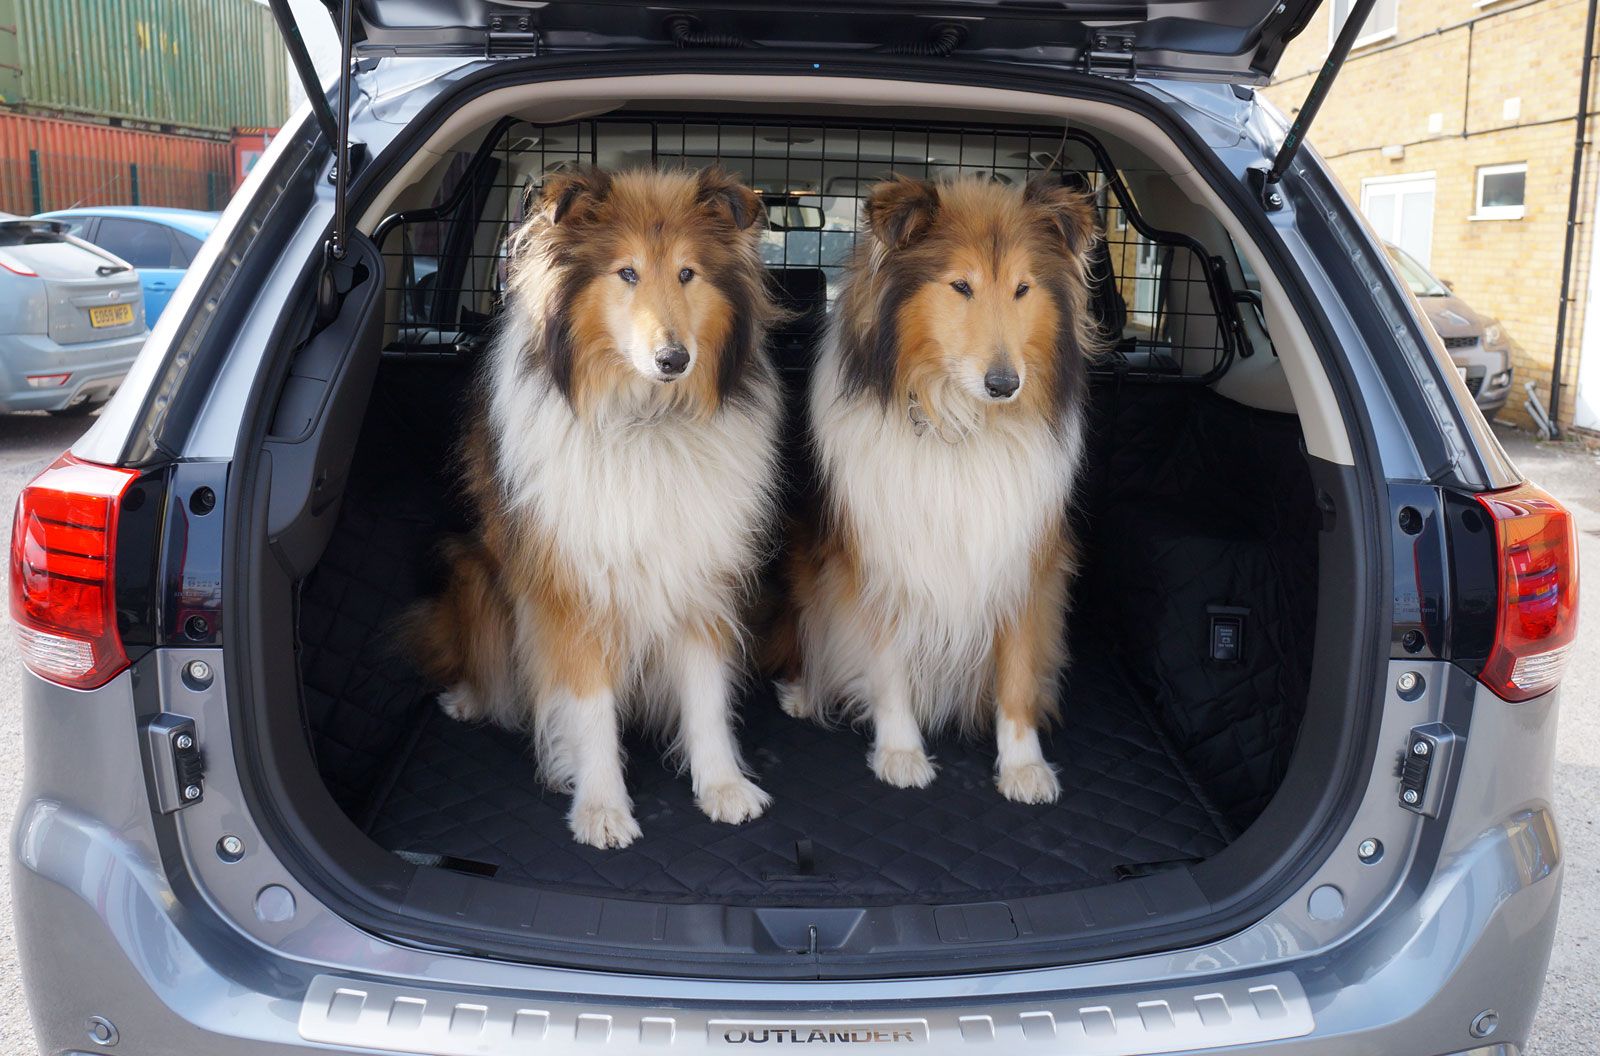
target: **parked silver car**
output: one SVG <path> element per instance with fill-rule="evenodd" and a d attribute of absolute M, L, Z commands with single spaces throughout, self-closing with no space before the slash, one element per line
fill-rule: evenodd
<path fill-rule="evenodd" d="M 1386 243 L 1386 247 L 1403 281 L 1420 300 L 1424 313 L 1442 340 L 1475 402 L 1486 418 L 1492 418 L 1506 403 L 1512 384 L 1512 342 L 1499 320 L 1476 311 L 1454 293 L 1449 284 L 1438 278 L 1402 248 Z"/>
<path fill-rule="evenodd" d="M 44 410 L 59 414 L 84 414 L 103 404 L 115 392 L 147 337 L 139 275 L 124 260 L 68 234 L 65 223 L 20 218 L 0 213 L 0 411 Z"/>
<path fill-rule="evenodd" d="M 1517 1055 L 1529 1035 L 1555 928 L 1565 858 L 1551 788 L 1559 687 L 1578 623 L 1573 519 L 1510 463 L 1390 259 L 1303 137 L 1372 0 L 1358 0 L 1292 127 L 1256 96 L 1315 0 L 1191 0 L 689 3 L 361 0 L 343 5 L 341 85 L 319 86 L 285 0 L 272 0 L 311 98 L 256 166 L 196 259 L 126 384 L 87 434 L 21 494 L 12 549 L 13 621 L 24 662 L 25 778 L 11 846 L 14 919 L 28 997 L 43 1052 L 178 1056 L 785 1051 L 879 1046 L 937 1053 Z M 862 735 L 789 719 L 756 671 L 740 691 L 740 737 L 773 807 L 740 827 L 709 822 L 655 748 L 632 752 L 627 778 L 644 836 L 619 851 L 575 845 L 564 827 L 569 798 L 542 783 L 519 735 L 448 719 L 394 637 L 397 619 L 438 585 L 440 543 L 470 526 L 451 468 L 486 338 L 501 324 L 504 247 L 549 172 L 581 161 L 608 167 L 725 165 L 786 211 L 763 235 L 772 281 L 794 311 L 765 343 L 798 404 L 845 252 L 863 238 L 862 197 L 887 176 L 1069 181 L 1095 196 L 1103 248 L 1085 252 L 1088 311 L 1109 348 L 1092 360 L 1085 467 L 1074 491 L 1077 581 L 1056 729 L 1045 747 L 1064 788 L 1056 804 L 1015 805 L 993 789 L 993 756 L 957 737 L 933 745 L 940 772 L 926 790 L 891 789 L 873 780 Z M 917 425 L 911 394 L 896 388 L 908 444 L 961 442 Z M 649 538 L 639 561 L 673 561 L 676 540 Z M 804 439 L 789 421 L 791 467 L 803 468 Z M 595 428 L 649 428 L 622 415 Z"/>

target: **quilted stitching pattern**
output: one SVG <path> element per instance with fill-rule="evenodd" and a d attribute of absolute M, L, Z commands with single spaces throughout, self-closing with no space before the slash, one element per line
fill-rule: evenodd
<path fill-rule="evenodd" d="M 299 652 L 305 719 L 318 767 L 338 803 L 355 817 L 367 810 L 377 782 L 391 766 L 394 753 L 413 728 L 428 696 L 393 641 L 393 625 L 407 604 L 425 592 L 436 540 L 463 525 L 461 509 L 452 501 L 445 473 L 466 379 L 460 370 L 408 366 L 405 370 L 381 370 L 334 532 L 319 564 L 303 583 L 299 599 Z"/>
<path fill-rule="evenodd" d="M 1064 684 L 1064 722 L 1047 745 L 1063 776 L 1063 802 L 1043 809 L 1009 804 L 992 789 L 992 748 L 951 742 L 934 746 L 941 773 L 930 791 L 900 791 L 876 783 L 865 766 L 866 742 L 852 730 L 826 731 L 785 718 L 761 686 L 743 706 L 745 755 L 777 802 L 767 816 L 741 828 L 712 824 L 694 807 L 687 779 L 666 770 L 654 745 L 631 745 L 629 778 L 645 837 L 625 852 L 599 852 L 573 843 L 562 820 L 569 801 L 538 786 L 522 739 L 499 730 L 464 726 L 443 718 L 391 642 L 392 620 L 411 599 L 430 589 L 431 552 L 439 536 L 464 525 L 443 473 L 459 416 L 462 372 L 405 364 L 382 369 L 334 537 L 299 599 L 305 722 L 323 774 L 339 803 L 386 847 L 492 862 L 503 877 L 583 891 L 692 902 L 709 896 L 754 904 L 922 900 L 957 901 L 1065 890 L 1113 880 L 1116 865 L 1209 857 L 1252 821 L 1282 778 L 1303 706 L 1315 607 L 1315 525 L 1293 420 L 1251 412 L 1195 390 L 1098 389 L 1083 516 L 1083 568 L 1071 638 L 1076 661 Z M 1220 672 L 1204 662 L 1207 603 L 1251 606 L 1249 664 Z M 795 841 L 814 843 L 817 875 L 796 877 Z"/>
<path fill-rule="evenodd" d="M 825 730 L 784 716 L 765 685 L 745 705 L 746 756 L 775 803 L 766 816 L 740 827 L 711 823 L 695 807 L 687 777 L 669 771 L 652 745 L 635 744 L 630 754 L 630 788 L 644 836 L 624 853 L 593 850 L 573 842 L 564 824 L 569 798 L 540 787 L 521 738 L 489 726 L 465 726 L 433 713 L 370 830 L 378 843 L 390 849 L 443 854 L 496 864 L 500 876 L 575 891 L 665 900 L 722 900 L 754 904 L 883 901 L 963 901 L 1059 891 L 1113 881 L 1117 865 L 1207 857 L 1226 844 L 1218 821 L 1196 797 L 1186 776 L 1130 701 L 1127 685 L 1096 663 L 1072 676 L 1067 719 L 1050 740 L 1048 751 L 1061 770 L 1064 794 L 1056 806 L 1032 807 L 1007 802 L 993 787 L 993 748 L 950 740 L 934 747 L 940 774 L 927 790 L 897 790 L 875 781 L 866 764 L 866 740 L 851 730 Z M 807 838 L 815 845 L 815 877 L 796 877 L 795 843 Z"/>
<path fill-rule="evenodd" d="M 1102 401 L 1097 425 L 1106 453 L 1090 483 L 1096 487 L 1083 597 L 1117 597 L 1102 609 L 1135 665 L 1140 692 L 1155 703 L 1159 725 L 1180 745 L 1184 760 L 1237 831 L 1249 826 L 1277 788 L 1292 753 L 1307 693 L 1316 608 L 1316 523 L 1310 483 L 1299 454 L 1299 428 L 1292 418 L 1250 410 L 1207 393 L 1147 389 Z M 1208 604 L 1248 607 L 1244 663 L 1224 667 L 1210 663 Z"/>

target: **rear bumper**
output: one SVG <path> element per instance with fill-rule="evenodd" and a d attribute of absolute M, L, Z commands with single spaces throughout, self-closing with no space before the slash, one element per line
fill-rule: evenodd
<path fill-rule="evenodd" d="M 126 375 L 148 336 L 142 333 L 99 342 L 62 345 L 43 335 L 7 335 L 0 338 L 0 412 L 35 410 L 59 410 L 87 400 L 102 402 L 110 397 Z M 34 388 L 28 384 L 28 376 L 68 374 L 66 383 L 45 388 Z"/>
<path fill-rule="evenodd" d="M 1452 351 L 1451 356 L 1454 363 L 1465 371 L 1465 378 L 1475 403 L 1488 419 L 1506 405 L 1512 386 L 1513 375 L 1509 350 L 1503 347 L 1489 349 L 1481 348 Z"/>
<path fill-rule="evenodd" d="M 1236 1051 L 1289 1054 L 1452 1053 L 1490 1044 L 1520 1045 L 1531 1024 L 1553 935 L 1560 884 L 1559 849 L 1548 813 L 1523 814 L 1485 833 L 1407 906 L 1374 922 L 1338 948 L 1263 972 L 1223 971 L 1187 986 L 1016 993 L 1024 977 L 971 977 L 964 996 L 918 1002 L 915 984 L 695 984 L 698 1000 L 679 993 L 653 998 L 612 994 L 579 997 L 585 978 L 567 978 L 565 992 L 433 986 L 331 973 L 251 944 L 168 885 L 158 866 L 108 827 L 52 802 L 25 802 L 13 845 L 16 925 L 36 1031 L 47 1054 L 89 1048 L 92 1017 L 111 1022 L 126 1056 L 228 1056 L 242 1054 L 395 1051 L 446 1054 L 512 1051 L 567 1052 L 648 1051 L 669 1038 L 672 1052 L 738 1051 L 759 1040 L 801 1042 L 815 1029 L 906 1042 L 925 1052 L 968 1052 L 980 1041 L 1019 1053 L 1039 1042 L 1098 1054 L 1197 1051 L 1244 1042 Z M 1498 1025 L 1487 1039 L 1473 1039 L 1470 1024 L 1492 1009 Z M 851 994 L 896 993 L 895 1000 L 849 1000 Z"/>
<path fill-rule="evenodd" d="M 173 682 L 181 662 L 198 651 L 161 656 L 161 667 L 143 671 L 173 708 L 194 716 L 207 761 L 205 798 L 175 815 L 151 818 L 137 739 L 131 674 L 92 694 L 62 690 L 25 675 L 26 783 L 11 846 L 15 924 L 36 1032 L 44 1052 L 101 1051 L 88 1034 L 92 1016 L 113 1024 L 125 1056 L 232 1056 L 326 1052 L 658 1052 L 654 1042 L 670 1036 L 672 1052 L 745 1051 L 763 1029 L 769 1042 L 801 1043 L 800 1032 L 879 1031 L 888 1041 L 926 1052 L 1079 1052 L 1104 1056 L 1183 1051 L 1442 1056 L 1502 1045 L 1515 1054 L 1530 1031 L 1554 935 L 1562 873 L 1561 848 L 1547 794 L 1557 710 L 1554 695 L 1513 707 L 1482 693 L 1475 702 L 1450 818 L 1424 824 L 1395 805 L 1396 784 L 1388 771 L 1374 775 L 1373 796 L 1319 874 L 1260 923 L 1206 947 L 1046 970 L 907 980 L 828 982 L 724 981 L 547 969 L 400 946 L 352 927 L 297 883 L 252 826 L 226 765 L 230 740 L 202 696 Z M 1309 888 L 1334 883 L 1342 890 L 1348 920 L 1309 916 Z M 1405 860 L 1404 883 L 1369 904 L 1362 899 L 1362 883 Z M 1380 836 L 1388 850 L 1377 867 L 1360 864 L 1354 846 L 1362 835 Z M 215 851 L 222 832 L 242 835 L 246 856 L 228 864 Z M 1471 1025 L 1490 1010 L 1494 1033 L 1474 1038 Z M 1435 687 L 1450 682 L 1443 668 L 1428 670 Z M 824 1053 L 856 1042 L 818 1043 Z"/>

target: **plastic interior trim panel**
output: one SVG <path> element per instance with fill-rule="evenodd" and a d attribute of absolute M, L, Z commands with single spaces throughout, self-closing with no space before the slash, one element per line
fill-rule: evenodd
<path fill-rule="evenodd" d="M 276 828 L 288 819 L 280 816 L 273 801 L 294 795 L 293 786 L 307 777 L 302 768 L 291 765 L 272 746 L 275 736 L 260 737 L 253 722 L 238 723 L 238 757 L 252 773 L 246 785 L 251 790 L 252 809 L 275 829 L 273 844 L 304 868 L 306 876 L 320 878 L 321 897 L 327 897 L 344 912 L 382 930 L 395 929 L 404 930 L 417 922 L 391 910 L 371 914 L 377 907 L 335 894 L 341 888 L 346 892 L 371 888 L 367 881 L 375 880 L 393 867 L 374 855 L 345 865 L 323 860 L 306 849 L 349 839 L 349 830 L 324 817 L 316 820 L 297 809 L 290 811 L 303 822 L 311 822 L 323 837 L 306 841 L 307 833 L 291 823 L 288 833 Z M 283 698 L 282 693 L 294 693 L 293 683 L 285 684 L 286 671 L 274 670 L 272 664 L 263 664 L 262 658 L 274 654 L 283 642 L 284 627 L 261 627 L 261 614 L 239 610 L 233 626 L 254 628 L 258 634 L 233 667 L 233 676 L 236 680 L 233 698 L 241 708 L 246 702 Z M 241 461 L 241 485 L 230 493 L 239 504 L 230 512 L 231 524 L 252 526 L 252 532 L 259 530 L 260 516 L 264 513 L 258 481 L 253 486 L 251 479 L 268 467 L 257 464 L 250 438 L 261 435 L 263 409 L 259 409 L 247 419 L 245 456 Z M 1352 570 L 1360 566 L 1355 555 L 1372 552 L 1358 527 L 1366 522 L 1358 515 L 1365 502 L 1357 497 L 1366 493 L 1353 479 L 1361 473 L 1324 464 L 1324 473 L 1347 479 L 1334 489 L 1340 493 L 1339 509 L 1350 516 L 1338 518 L 1341 525 L 1354 525 L 1340 545 L 1349 547 L 1348 564 Z M 236 582 L 247 584 L 247 589 L 229 593 L 235 606 L 244 606 L 246 598 L 276 604 L 275 598 L 284 597 L 282 586 L 260 578 L 267 569 L 252 565 L 262 556 L 260 548 L 235 547 Z M 1189 941 L 1197 941 L 1204 934 L 1216 934 L 1218 928 L 1235 928 L 1260 914 L 1260 903 L 1237 897 L 1225 899 L 1232 912 L 1227 920 L 1213 919 L 1202 931 L 1187 931 Z M 1365 676 L 1346 681 L 1354 671 L 1341 674 L 1336 682 L 1324 680 L 1321 689 L 1345 701 L 1368 699 L 1367 693 L 1353 688 L 1369 683 Z M 1353 611 L 1332 618 L 1354 636 L 1354 642 L 1365 642 L 1360 614 L 1382 610 L 1372 605 L 1363 606 L 1352 599 Z M 1272 889 L 1278 890 L 1309 872 L 1315 863 L 1291 855 L 1297 864 L 1276 878 Z M 1348 808 L 1349 798 L 1336 794 L 1345 782 L 1342 777 L 1322 783 L 1329 800 L 1335 801 L 1335 816 Z M 1338 754 L 1351 777 L 1361 772 L 1371 758 L 1366 753 Z M 407 136 L 394 142 L 368 171 L 375 174 L 384 170 L 384 160 L 394 164 Z M 443 100 L 429 104 L 432 118 L 418 120 L 411 131 L 425 136 L 428 121 L 443 118 Z M 1171 934 L 1162 937 L 1146 936 L 1123 952 L 1144 948 L 1155 948 L 1174 939 Z M 1126 107 L 1132 102 L 1147 110 L 1151 103 L 1126 94 L 1110 96 Z M 1351 657 L 1353 668 L 1359 669 L 1371 659 L 1360 646 Z M 987 84 L 1004 79 L 990 69 L 975 77 L 975 83 Z M 1368 723 L 1357 723 L 1350 733 L 1357 741 L 1370 733 Z M 593 63 L 587 63 L 581 72 L 574 67 L 564 72 L 572 76 L 593 76 Z M 473 90 L 487 90 L 493 86 L 493 78 L 483 77 L 474 82 Z M 262 631 L 274 644 L 271 650 L 262 649 Z M 1183 144 L 1186 134 L 1174 128 L 1174 140 Z M 1270 855 L 1280 866 L 1288 865 L 1279 854 Z M 616 964 L 614 958 L 602 958 L 594 963 Z M 1033 79 L 1030 86 L 1037 91 L 1039 82 Z M 504 71 L 509 74 L 515 64 L 509 64 Z M 265 789 L 272 790 L 265 796 L 258 794 Z M 1253 898 L 1264 894 L 1256 889 Z M 1242 907 L 1255 904 L 1255 910 Z M 1367 581 L 1362 575 L 1356 581 Z M 947 79 L 953 75 L 946 69 Z M 451 102 L 461 101 L 458 95 Z"/>

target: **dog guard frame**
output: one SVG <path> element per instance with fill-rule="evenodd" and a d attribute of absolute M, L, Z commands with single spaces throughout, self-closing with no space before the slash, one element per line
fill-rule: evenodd
<path fill-rule="evenodd" d="M 1109 349 L 1090 366 L 1094 375 L 1133 381 L 1203 384 L 1216 380 L 1238 358 L 1254 353 L 1237 305 L 1260 302 L 1254 291 L 1233 289 L 1223 260 L 1186 233 L 1160 229 L 1143 217 L 1125 178 L 1096 137 L 1077 129 L 829 120 L 801 121 L 764 116 L 736 118 L 694 114 L 615 114 L 546 127 L 506 117 L 487 132 L 476 151 L 459 153 L 448 163 L 430 205 L 387 215 L 372 236 L 388 261 L 386 357 L 471 356 L 481 346 L 498 311 L 505 274 L 507 236 L 524 218 L 546 172 L 573 165 L 699 168 L 716 163 L 738 174 L 762 196 L 769 217 L 762 243 L 763 258 L 785 291 L 807 290 L 791 307 L 820 312 L 819 291 L 829 300 L 862 227 L 862 202 L 873 183 L 894 173 L 917 178 L 976 176 L 1017 184 L 1054 172 L 1094 195 L 1104 243 L 1090 263 L 1091 302 Z"/>

